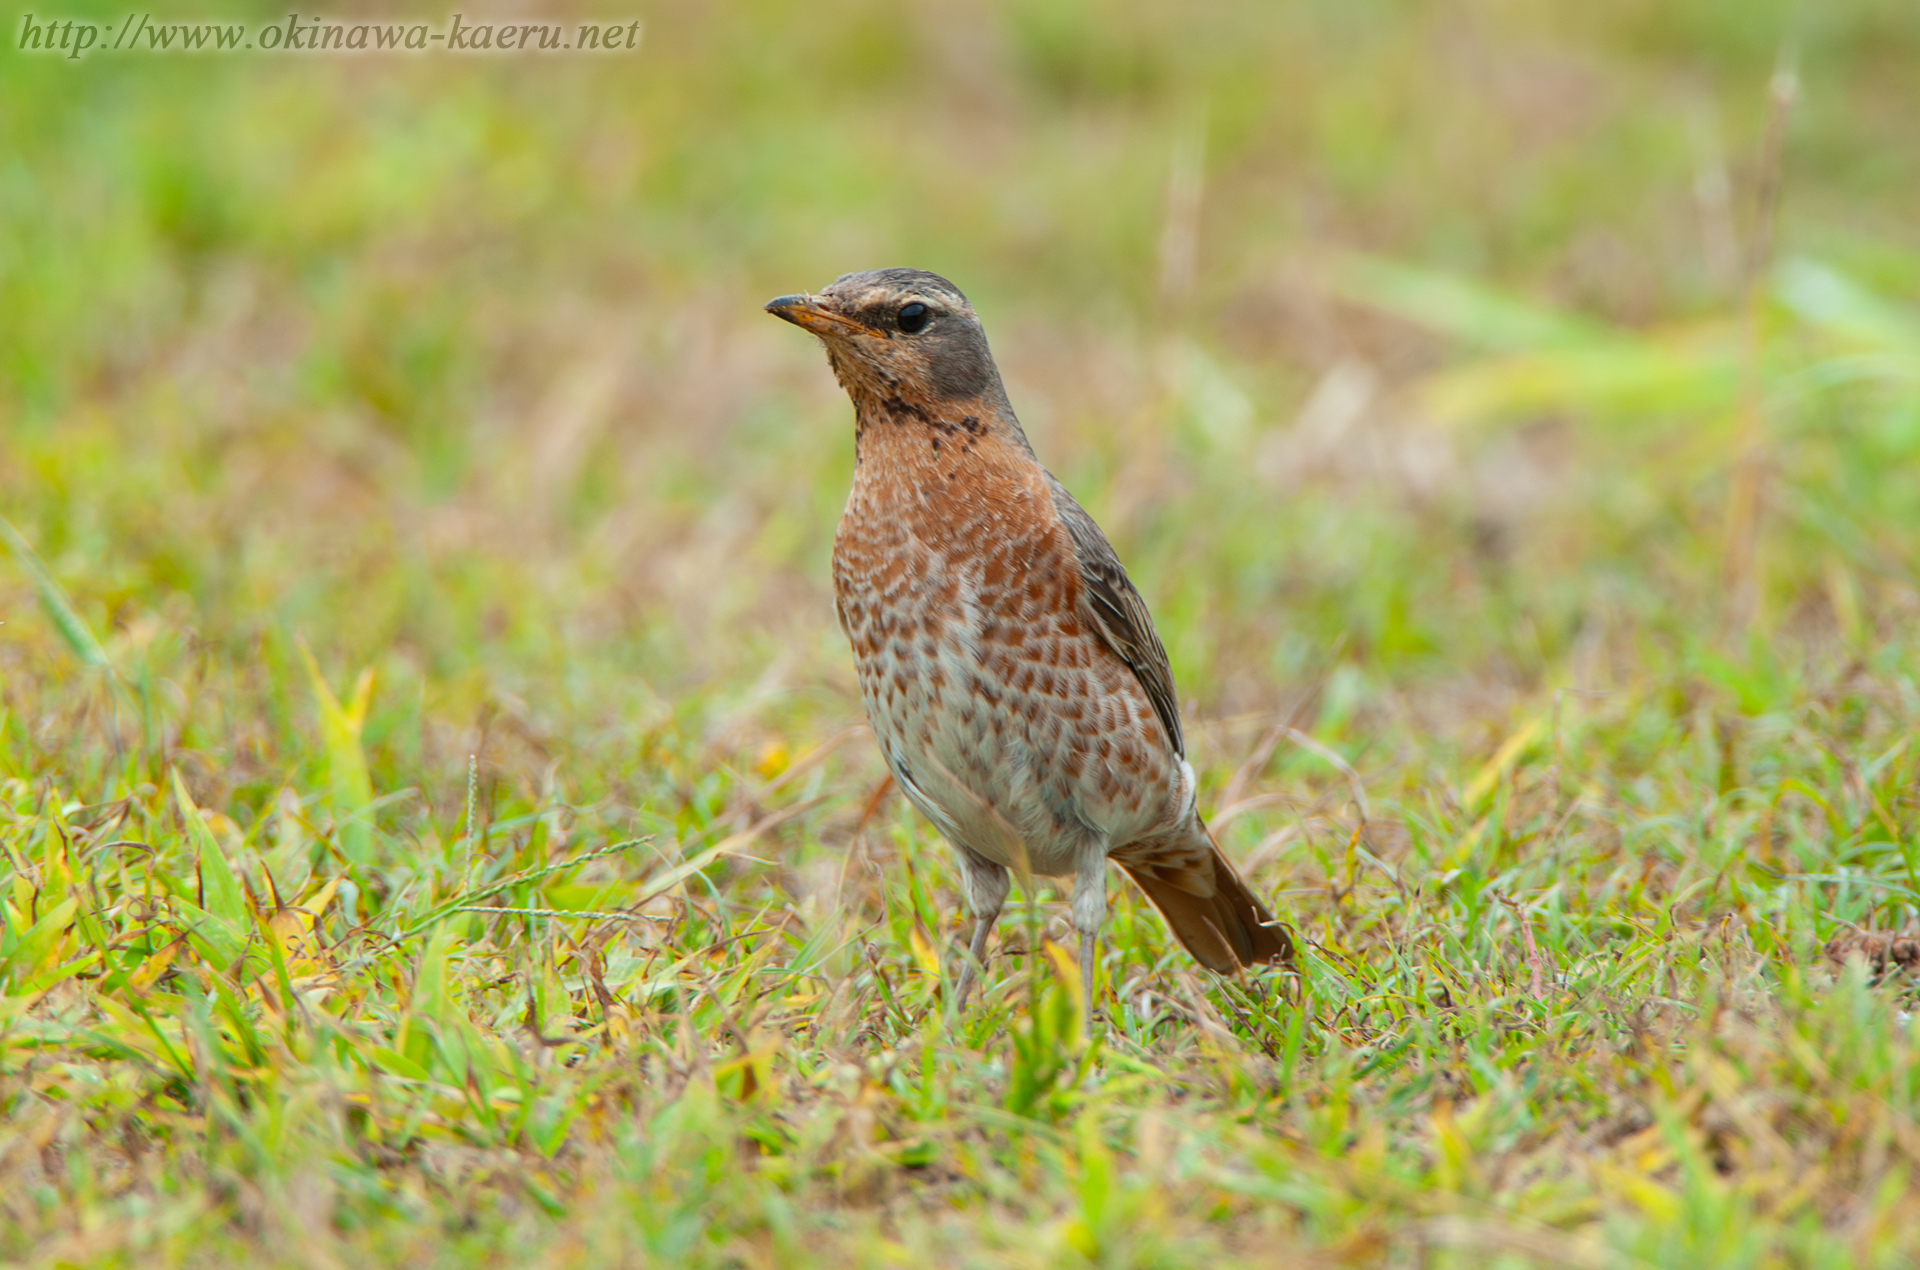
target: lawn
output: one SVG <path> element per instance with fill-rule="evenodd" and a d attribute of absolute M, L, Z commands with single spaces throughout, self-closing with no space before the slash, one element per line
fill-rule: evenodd
<path fill-rule="evenodd" d="M 25 1265 L 1896 1267 L 1920 1261 L 1920 1033 L 1912 1019 L 1920 894 L 1920 155 L 1910 3 L 1142 3 L 828 0 L 558 13 L 644 22 L 637 50 L 587 55 L 23 54 L 0 32 L 0 1262 Z M 1212 977 L 1118 879 L 1088 1021 L 1061 887 L 1017 884 L 982 993 L 949 1011 L 967 919 L 947 845 L 892 790 L 864 723 L 827 576 L 833 529 L 853 468 L 851 413 L 814 340 L 760 312 L 766 298 L 897 263 L 941 271 L 973 297 L 1036 450 L 1104 525 L 1160 624 L 1217 838 L 1298 936 L 1299 973 Z"/>

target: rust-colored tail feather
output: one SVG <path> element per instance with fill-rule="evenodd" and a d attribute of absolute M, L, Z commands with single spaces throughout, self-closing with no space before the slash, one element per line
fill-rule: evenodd
<path fill-rule="evenodd" d="M 1180 888 L 1148 867 L 1121 865 L 1164 917 L 1172 931 L 1197 961 L 1225 975 L 1255 964 L 1293 965 L 1294 947 L 1289 933 L 1251 891 L 1215 845 L 1211 850 L 1213 865 L 1213 894 L 1202 898 Z"/>

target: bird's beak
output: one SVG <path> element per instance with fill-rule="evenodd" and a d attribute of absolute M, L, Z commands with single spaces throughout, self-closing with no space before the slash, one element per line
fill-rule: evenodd
<path fill-rule="evenodd" d="M 823 337 L 856 334 L 874 334 L 865 325 L 844 316 L 828 308 L 816 297 L 801 294 L 776 297 L 764 306 L 766 311 Z"/>

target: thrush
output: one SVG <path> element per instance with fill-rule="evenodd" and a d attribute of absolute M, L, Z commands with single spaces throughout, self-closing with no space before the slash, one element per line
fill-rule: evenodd
<path fill-rule="evenodd" d="M 981 324 L 963 293 L 937 274 L 900 267 L 845 275 L 820 293 L 776 297 L 766 310 L 817 335 L 855 411 L 856 467 L 832 554 L 837 615 L 854 653 L 861 696 L 880 750 L 902 793 L 953 846 L 975 924 L 955 999 L 962 1006 L 1009 891 L 1009 871 L 1071 877 L 1071 908 L 1090 1017 L 1098 936 L 1105 918 L 1108 861 L 1125 870 L 1197 961 L 1218 972 L 1293 960 L 1292 939 L 1215 846 L 1199 814 L 1170 667 L 1147 608 L 1099 526 L 1036 457 L 1008 400 Z"/>

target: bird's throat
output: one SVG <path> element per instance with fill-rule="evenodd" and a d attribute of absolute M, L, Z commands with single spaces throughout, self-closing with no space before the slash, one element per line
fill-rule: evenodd
<path fill-rule="evenodd" d="M 879 518 L 896 518 L 919 534 L 948 537 L 992 508 L 1037 496 L 1045 487 L 1045 475 L 1016 427 L 979 400 L 946 402 L 903 409 L 907 403 L 875 402 L 857 411 L 857 458 L 850 506 L 863 505 Z"/>
<path fill-rule="evenodd" d="M 900 395 L 863 394 L 855 399 L 857 461 L 864 464 L 872 457 L 894 464 L 947 466 L 976 455 L 982 447 L 1004 444 L 1005 427 L 981 400 L 931 401 Z"/>

